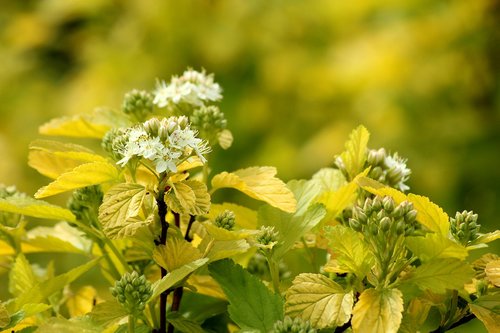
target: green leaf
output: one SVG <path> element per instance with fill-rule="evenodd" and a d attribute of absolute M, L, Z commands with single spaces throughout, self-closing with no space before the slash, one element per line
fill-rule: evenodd
<path fill-rule="evenodd" d="M 437 258 L 455 258 L 463 260 L 467 257 L 468 253 L 466 248 L 441 234 L 435 233 L 429 233 L 422 237 L 407 237 L 405 240 L 407 247 L 417 256 L 423 261 L 428 261 Z"/>
<path fill-rule="evenodd" d="M 164 268 L 168 271 L 172 271 L 196 260 L 201 258 L 203 256 L 198 249 L 194 247 L 190 243 L 185 240 L 174 237 L 169 237 L 166 245 L 160 245 L 155 248 L 153 252 L 153 258 L 157 264 Z"/>
<path fill-rule="evenodd" d="M 276 231 L 278 231 L 278 244 L 273 249 L 273 256 L 276 258 L 280 258 L 289 250 L 294 246 L 295 242 L 299 241 L 304 234 L 314 228 L 324 217 L 326 212 L 322 204 L 315 204 L 310 206 L 303 215 L 289 214 L 269 206 L 262 206 L 258 214 L 258 218 L 261 225 L 274 226 Z"/>
<path fill-rule="evenodd" d="M 36 277 L 31 266 L 23 254 L 19 254 L 16 258 L 9 273 L 9 292 L 14 295 L 17 296 L 21 295 L 23 292 L 33 287 L 38 282 Z"/>
<path fill-rule="evenodd" d="M 98 324 L 104 326 L 108 326 L 112 324 L 117 322 L 128 315 L 127 310 L 119 303 L 114 299 L 96 304 L 92 310 L 89 314 L 89 317 Z"/>
<path fill-rule="evenodd" d="M 233 211 L 235 215 L 235 224 L 240 227 L 246 229 L 257 229 L 257 212 L 249 208 L 231 203 L 224 203 L 220 204 L 211 204 L 209 213 L 208 214 L 208 218 L 213 222 L 217 216 L 224 211 L 227 210 Z"/>
<path fill-rule="evenodd" d="M 175 312 L 170 312 L 167 316 L 167 321 L 172 324 L 176 330 L 186 333 L 203 333 L 205 332 L 199 323 L 184 317 L 180 314 Z"/>
<path fill-rule="evenodd" d="M 367 154 L 367 146 L 370 135 L 366 128 L 361 125 L 351 132 L 348 140 L 345 145 L 345 150 L 340 156 L 344 164 L 346 171 L 352 180 L 359 172 L 361 172 L 365 163 Z"/>
<path fill-rule="evenodd" d="M 174 286 L 180 282 L 197 269 L 203 266 L 208 262 L 209 258 L 201 258 L 172 271 L 160 280 L 156 281 L 153 285 L 153 296 L 150 298 L 153 299 L 158 296 L 164 291 Z"/>
<path fill-rule="evenodd" d="M 119 173 L 116 167 L 108 162 L 93 162 L 80 165 L 68 172 L 62 174 L 55 180 L 46 186 L 39 189 L 35 194 L 35 198 L 41 198 L 55 195 L 61 193 L 80 188 L 92 185 L 100 184 L 117 180 L 119 177 Z"/>
<path fill-rule="evenodd" d="M 34 217 L 38 218 L 60 220 L 64 220 L 70 222 L 74 222 L 76 218 L 69 210 L 55 205 L 50 204 L 44 201 L 26 197 L 8 197 L 0 199 L 0 211 L 2 211 Z"/>
<path fill-rule="evenodd" d="M 224 172 L 214 176 L 212 180 L 212 191 L 222 188 L 233 188 L 238 190 L 255 199 L 263 201 L 274 207 L 290 213 L 296 212 L 296 201 L 293 194 L 280 179 L 276 178 L 276 168 L 272 167 L 252 167 L 238 170 L 232 173 Z"/>
<path fill-rule="evenodd" d="M 489 243 L 496 240 L 500 238 L 500 230 L 496 230 L 494 231 L 489 233 L 483 234 L 480 235 L 477 239 L 472 242 L 472 245 L 477 244 L 484 244 Z"/>
<path fill-rule="evenodd" d="M 424 291 L 427 289 L 438 294 L 445 293 L 447 289 L 455 289 L 462 290 L 465 283 L 469 282 L 475 274 L 473 270 L 468 263 L 454 258 L 439 258 L 424 263 L 406 275 L 403 281 L 404 284 L 411 283 L 417 286 Z"/>
<path fill-rule="evenodd" d="M 194 215 L 202 215 L 207 214 L 210 208 L 210 197 L 206 185 L 201 182 L 194 180 L 184 180 L 184 181 L 171 184 L 174 191 L 170 191 L 165 194 L 165 200 L 168 206 L 173 210 L 178 213 Z"/>
<path fill-rule="evenodd" d="M 77 229 L 64 222 L 60 222 L 52 227 L 37 227 L 28 231 L 25 243 L 31 246 L 30 252 L 63 252 L 70 253 L 85 254 L 89 252 L 92 245 L 91 241 L 83 236 L 83 234 Z"/>
<path fill-rule="evenodd" d="M 65 273 L 36 284 L 33 287 L 26 290 L 16 298 L 14 302 L 9 304 L 9 309 L 12 311 L 16 311 L 26 304 L 31 303 L 41 303 L 48 297 L 58 291 L 63 289 L 66 285 L 77 279 L 80 276 L 96 265 L 100 258 L 97 258 L 83 265 L 77 267 Z"/>
<path fill-rule="evenodd" d="M 345 178 L 341 171 L 337 169 L 331 168 L 322 168 L 313 175 L 311 181 L 317 186 L 318 186 L 321 191 L 333 191 L 331 192 L 337 191 L 341 187 L 347 183 Z"/>
<path fill-rule="evenodd" d="M 148 192 L 145 187 L 139 184 L 125 183 L 113 186 L 105 195 L 102 204 L 99 208 L 99 219 L 107 236 L 112 239 L 118 239 L 124 237 L 126 227 L 131 225 L 133 227 L 142 226 L 140 219 L 136 219 L 141 212 L 141 208 Z M 138 226 L 133 224 L 139 223 Z"/>
<path fill-rule="evenodd" d="M 234 256 L 241 253 L 247 252 L 250 248 L 250 246 L 246 240 L 242 239 L 236 240 L 219 240 L 213 241 L 210 245 L 209 251 L 206 253 L 206 257 L 210 259 L 210 263 L 211 262 Z"/>
<path fill-rule="evenodd" d="M 238 265 L 229 260 L 222 260 L 209 264 L 210 275 L 219 283 L 227 297 L 230 304 L 228 310 L 231 318 L 241 329 L 256 329 L 262 332 L 268 332 L 272 329 L 275 322 L 283 319 L 283 299 L 278 295 L 273 293 L 257 278 Z"/>
<path fill-rule="evenodd" d="M 82 146 L 73 144 L 47 140 L 35 140 L 29 146 L 30 150 L 28 160 L 28 164 L 42 174 L 50 178 L 54 179 L 63 173 L 68 172 L 80 165 L 85 163 L 98 161 L 105 162 L 105 158 Z"/>
<path fill-rule="evenodd" d="M 288 290 L 286 294 L 286 305 L 285 303 L 286 314 L 295 317 L 300 317 L 311 322 L 312 327 L 321 328 L 341 326 L 350 320 L 354 299 L 353 292 L 346 292 L 340 285 L 328 278 L 320 274 L 303 273 L 294 278 L 292 285 Z"/>
<path fill-rule="evenodd" d="M 10 321 L 10 316 L 8 311 L 4 305 L 0 303 L 0 329 L 9 325 Z"/>
<path fill-rule="evenodd" d="M 46 321 L 39 326 L 36 332 L 39 333 L 52 333 L 56 332 L 75 333 L 102 333 L 103 328 L 99 326 L 94 322 L 87 317 L 79 317 L 70 319 L 58 318 L 51 318 Z"/>
<path fill-rule="evenodd" d="M 402 292 L 397 289 L 383 289 L 379 290 L 373 289 L 366 289 L 361 294 L 358 301 L 353 309 L 352 326 L 354 333 L 397 333 L 402 320 L 403 304 Z"/>
<path fill-rule="evenodd" d="M 341 269 L 356 274 L 359 279 L 364 278 L 370 269 L 374 258 L 372 254 L 359 233 L 343 225 L 337 225 L 337 226 L 325 228 L 327 237 L 329 240 L 330 247 L 333 257 Z"/>
<path fill-rule="evenodd" d="M 473 302 L 469 304 L 470 309 L 473 314 L 480 320 L 481 320 L 488 330 L 488 332 L 500 332 L 500 296 L 498 293 L 480 297 Z"/>

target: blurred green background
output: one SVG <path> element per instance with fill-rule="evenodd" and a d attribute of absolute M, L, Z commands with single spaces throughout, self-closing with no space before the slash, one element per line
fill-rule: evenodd
<path fill-rule="evenodd" d="M 211 156 L 216 171 L 255 165 L 275 165 L 284 180 L 309 177 L 318 169 L 332 164 L 334 155 L 341 151 L 350 131 L 359 124 L 364 124 L 372 134 L 370 148 L 385 147 L 408 158 L 413 174 L 409 183 L 412 192 L 428 196 L 452 215 L 458 209 L 475 209 L 487 232 L 498 227 L 500 192 L 500 99 L 498 67 L 500 56 L 499 2 L 492 0 L 464 0 L 446 1 L 424 0 L 376 0 L 354 1 L 329 0 L 233 1 L 185 0 L 181 1 L 43 0 L 8 1 L 2 0 L 0 14 L 0 183 L 17 184 L 20 190 L 31 194 L 49 181 L 27 167 L 27 144 L 38 136 L 37 127 L 55 116 L 90 112 L 95 106 L 119 107 L 123 94 L 133 88 L 152 89 L 156 78 L 168 80 L 172 74 L 180 74 L 187 66 L 212 72 L 224 89 L 222 108 L 236 137 L 230 151 L 215 151 Z"/>

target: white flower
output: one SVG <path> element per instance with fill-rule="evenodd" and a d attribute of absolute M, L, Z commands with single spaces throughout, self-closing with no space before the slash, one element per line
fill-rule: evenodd
<path fill-rule="evenodd" d="M 385 165 L 388 169 L 387 176 L 396 182 L 395 187 L 400 189 L 401 191 L 405 191 L 409 189 L 408 185 L 404 184 L 409 178 L 411 171 L 406 165 L 406 159 L 399 157 L 396 152 L 393 156 L 389 155 L 385 157 L 384 162 Z"/>
<path fill-rule="evenodd" d="M 162 81 L 157 82 L 157 86 L 154 95 L 153 103 L 160 107 L 164 107 L 170 104 L 174 104 L 185 103 L 197 106 L 201 106 L 208 101 L 217 101 L 222 99 L 221 88 L 213 79 L 213 74 L 207 75 L 204 70 L 201 73 L 188 68 L 180 77 L 173 76 L 169 84 L 168 85 Z"/>
<path fill-rule="evenodd" d="M 147 138 L 139 142 L 140 151 L 140 155 L 147 159 L 153 160 L 159 153 L 163 148 L 164 150 L 164 145 L 160 142 L 160 138 L 159 137 L 156 137 L 152 138 Z"/>
<path fill-rule="evenodd" d="M 182 153 L 178 151 L 174 151 L 169 149 L 165 147 L 154 161 L 156 166 L 156 172 L 161 173 L 167 171 L 177 172 L 177 164 L 179 161 L 179 157 L 181 157 Z"/>

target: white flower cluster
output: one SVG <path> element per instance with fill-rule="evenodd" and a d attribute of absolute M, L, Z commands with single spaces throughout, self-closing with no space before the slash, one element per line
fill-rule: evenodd
<path fill-rule="evenodd" d="M 127 140 L 120 154 L 124 157 L 116 163 L 122 166 L 127 164 L 131 158 L 137 157 L 152 161 L 158 173 L 167 172 L 177 172 L 177 166 L 195 153 L 204 164 L 207 160 L 203 155 L 211 151 L 207 142 L 197 137 L 197 132 L 191 129 L 188 123 L 188 118 L 184 116 L 160 119 L 153 118 L 143 123 L 127 129 Z"/>
<path fill-rule="evenodd" d="M 167 84 L 163 81 L 159 81 L 155 90 L 153 103 L 159 107 L 164 107 L 173 104 L 187 103 L 196 106 L 201 106 L 209 101 L 214 102 L 222 99 L 222 90 L 219 84 L 215 83 L 212 74 L 207 75 L 205 71 L 199 72 L 188 68 L 181 77 L 173 76 L 169 84 Z"/>
<path fill-rule="evenodd" d="M 401 157 L 396 153 L 392 155 L 387 155 L 384 160 L 384 163 L 387 169 L 387 177 L 389 177 L 396 180 L 397 182 L 394 187 L 403 191 L 409 190 L 409 187 L 405 183 L 409 178 L 411 174 L 411 170 L 406 165 L 407 160 Z"/>

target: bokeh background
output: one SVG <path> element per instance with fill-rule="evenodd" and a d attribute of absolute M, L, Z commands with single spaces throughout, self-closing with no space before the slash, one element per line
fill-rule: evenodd
<path fill-rule="evenodd" d="M 20 190 L 30 194 L 49 181 L 27 167 L 27 144 L 38 136 L 37 127 L 53 117 L 91 112 L 96 106 L 119 107 L 124 93 L 133 88 L 152 89 L 157 78 L 168 79 L 189 66 L 215 73 L 215 78 L 224 88 L 224 99 L 221 106 L 235 135 L 234 146 L 228 151 L 217 151 L 211 156 L 216 170 L 230 170 L 253 165 L 275 165 L 284 180 L 309 177 L 319 168 L 331 165 L 335 154 L 341 152 L 350 130 L 363 123 L 372 134 L 370 144 L 372 148 L 385 147 L 406 157 L 413 174 L 410 182 L 411 192 L 428 196 L 452 215 L 458 209 L 475 209 L 487 232 L 497 228 L 500 202 L 500 98 L 498 65 L 500 61 L 499 2 L 494 0 L 376 0 L 354 1 L 326 0 L 178 1 L 134 0 L 34 0 L 14 1 L 2 0 L 0 14 L 0 183 L 17 184 Z"/>

